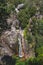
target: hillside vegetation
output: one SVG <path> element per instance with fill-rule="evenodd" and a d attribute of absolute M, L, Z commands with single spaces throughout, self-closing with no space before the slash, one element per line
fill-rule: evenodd
<path fill-rule="evenodd" d="M 21 32 L 20 34 L 22 35 L 23 32 L 23 37 L 24 35 L 23 39 L 24 39 L 27 46 L 27 49 L 26 50 L 28 55 L 29 55 L 29 50 L 31 52 L 32 51 L 32 53 L 30 53 L 30 55 L 33 54 L 34 52 L 34 57 L 29 58 L 31 57 L 29 57 L 25 59 L 24 58 L 20 58 L 17 56 L 16 55 L 10 56 L 7 55 L 3 57 L 1 63 L 0 61 L 0 65 L 43 65 L 43 0 L 0 0 L 0 41 L 1 39 L 1 35 L 3 37 L 4 34 L 2 34 L 6 31 L 11 31 L 12 27 L 12 24 L 14 28 L 15 27 L 17 31 L 20 30 Z M 10 48 L 17 53 L 18 52 L 18 48 L 16 48 L 16 44 L 18 44 L 18 36 L 15 30 L 15 33 L 13 33 L 11 32 L 11 36 L 13 34 L 14 37 L 11 38 L 15 40 L 13 40 L 15 43 L 15 45 L 13 45 L 13 48 Z M 17 13 L 15 9 L 17 9 L 17 6 L 20 6 L 20 4 L 24 4 L 25 5 L 21 8 L 17 10 L 20 12 Z M 12 22 L 8 23 L 7 20 L 8 19 L 10 19 L 8 18 L 12 19 Z M 3 38 L 6 40 L 7 37 Z M 17 42 L 14 41 L 16 40 Z M 9 43 L 11 42 L 6 42 Z M 15 37 L 16 39 L 14 39 Z M 1 46 L 1 42 L 0 44 Z M 17 23 L 14 23 L 15 22 Z M 10 37 L 9 38 L 10 40 Z M 25 56 L 25 53 L 24 54 Z"/>

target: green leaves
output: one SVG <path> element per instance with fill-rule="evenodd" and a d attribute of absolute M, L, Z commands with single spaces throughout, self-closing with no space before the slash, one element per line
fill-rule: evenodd
<path fill-rule="evenodd" d="M 23 29 L 27 27 L 27 25 L 29 22 L 29 18 L 35 15 L 36 11 L 36 8 L 34 7 L 28 7 L 30 8 L 27 7 L 21 10 L 20 11 L 18 14 L 18 18 L 20 22 L 21 26 Z"/>
<path fill-rule="evenodd" d="M 15 7 L 19 4 L 23 3 L 25 0 L 14 0 L 14 3 Z"/>
<path fill-rule="evenodd" d="M 7 11 L 7 4 L 6 0 L 1 1 L 3 0 L 1 0 L 0 3 L 0 34 L 4 31 L 2 30 L 6 30 L 8 28 L 8 24 L 7 24 L 6 20 L 8 17 L 9 13 Z"/>
<path fill-rule="evenodd" d="M 21 10 L 18 15 L 18 18 L 20 22 L 22 28 L 25 28 L 27 26 L 29 17 L 28 15 L 28 11 L 26 14 L 25 10 L 26 9 L 22 10 Z"/>

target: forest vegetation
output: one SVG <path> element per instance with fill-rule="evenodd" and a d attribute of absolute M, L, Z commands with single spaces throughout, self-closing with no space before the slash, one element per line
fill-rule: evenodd
<path fill-rule="evenodd" d="M 5 32 L 6 30 L 10 30 L 11 29 L 11 25 L 13 24 L 9 24 L 8 25 L 7 20 L 10 16 L 11 15 L 12 15 L 16 14 L 17 18 L 19 21 L 19 27 L 17 23 L 16 27 L 17 29 L 21 27 L 21 30 L 23 30 L 24 38 L 27 42 L 26 45 L 27 43 L 28 47 L 27 53 L 29 50 L 29 45 L 31 45 L 31 48 L 34 49 L 35 57 L 28 58 L 24 60 L 22 59 L 21 61 L 21 58 L 20 58 L 15 55 L 11 56 L 5 55 L 4 56 L 2 59 L 2 64 L 0 61 L 0 65 L 43 65 L 43 0 L 0 0 L 0 39 L 4 31 Z M 20 11 L 18 13 L 15 11 L 15 7 L 16 9 L 18 5 L 21 4 L 24 3 L 24 7 L 18 10 Z M 16 49 L 15 50 L 16 52 Z"/>

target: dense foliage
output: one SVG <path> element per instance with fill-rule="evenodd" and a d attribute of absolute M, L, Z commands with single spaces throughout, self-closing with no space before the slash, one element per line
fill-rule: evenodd
<path fill-rule="evenodd" d="M 20 61 L 17 57 L 11 58 L 13 57 L 7 55 L 2 58 L 3 64 L 8 65 L 13 65 L 11 64 L 16 65 L 43 65 L 43 54 L 41 57 L 33 58 L 28 59 L 24 61 Z"/>
<path fill-rule="evenodd" d="M 43 37 L 43 18 L 42 20 L 38 19 L 35 17 L 33 18 L 32 19 L 32 20 L 28 25 L 24 32 L 24 36 L 27 41 L 28 45 L 29 44 L 33 42 L 35 43 L 35 50 L 36 56 L 42 54 L 43 54 L 43 50 L 42 52 L 43 48 L 43 39 L 42 41 Z"/>
<path fill-rule="evenodd" d="M 0 33 L 4 32 L 2 31 L 8 29 L 9 27 L 6 21 L 7 17 L 8 19 L 9 13 L 7 10 L 7 4 L 6 0 L 0 0 Z"/>
<path fill-rule="evenodd" d="M 26 28 L 26 27 L 29 22 L 29 18 L 35 15 L 36 9 L 36 8 L 32 6 L 32 7 L 27 8 L 29 7 L 27 7 L 21 10 L 20 11 L 18 14 L 18 18 L 20 22 L 20 25 L 22 29 Z"/>
<path fill-rule="evenodd" d="M 6 1 L 12 4 L 13 4 L 16 8 L 18 4 L 24 3 L 25 0 L 8 0 Z"/>
<path fill-rule="evenodd" d="M 7 19 L 12 12 L 16 14 L 15 11 L 15 6 L 16 8 L 18 4 L 24 3 L 25 5 L 21 10 L 20 8 L 18 15 L 17 13 L 17 17 L 19 21 L 19 25 L 24 31 L 24 37 L 27 42 L 28 46 L 29 44 L 33 45 L 32 47 L 34 48 L 35 56 L 35 58 L 32 58 L 22 62 L 17 60 L 21 60 L 14 57 L 13 58 L 10 56 L 4 56 L 2 59 L 3 64 L 6 65 L 43 65 L 43 1 L 41 0 L 0 0 L 0 34 L 4 31 L 10 28 L 10 26 L 8 26 L 7 21 Z M 34 42 L 34 45 L 33 44 Z M 0 65 L 1 65 L 1 64 L 0 63 Z"/>

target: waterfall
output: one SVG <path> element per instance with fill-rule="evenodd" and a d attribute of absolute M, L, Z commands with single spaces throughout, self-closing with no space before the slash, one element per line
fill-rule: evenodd
<path fill-rule="evenodd" d="M 23 57 L 22 50 L 21 38 L 20 34 L 18 39 L 19 43 L 19 57 Z"/>

